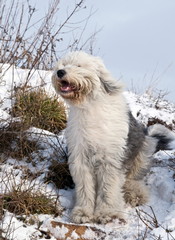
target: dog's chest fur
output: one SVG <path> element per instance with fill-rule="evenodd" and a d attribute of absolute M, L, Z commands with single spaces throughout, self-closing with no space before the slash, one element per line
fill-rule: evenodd
<path fill-rule="evenodd" d="M 68 124 L 66 132 L 66 136 L 68 145 L 69 153 L 74 156 L 78 156 L 80 154 L 88 157 L 93 164 L 93 162 L 98 166 L 97 158 L 105 159 L 107 155 L 111 154 L 114 159 L 114 154 L 118 154 L 122 155 L 126 146 L 128 133 L 128 120 L 126 106 L 121 106 L 114 102 L 111 104 L 94 104 L 89 107 L 85 108 L 81 108 L 71 107 L 69 117 Z"/>

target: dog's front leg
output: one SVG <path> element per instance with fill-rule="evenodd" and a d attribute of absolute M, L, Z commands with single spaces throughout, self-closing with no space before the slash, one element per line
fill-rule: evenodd
<path fill-rule="evenodd" d="M 122 187 L 124 183 L 124 173 L 120 170 L 114 166 L 113 166 L 109 163 L 101 163 L 101 164 L 98 168 L 96 173 L 97 175 L 97 195 L 95 213 L 95 220 L 100 223 L 106 223 L 110 221 L 115 218 L 120 218 L 118 219 L 124 220 L 124 200 L 122 191 Z"/>
<path fill-rule="evenodd" d="M 69 163 L 69 166 L 71 174 L 75 184 L 75 188 L 76 200 L 75 205 L 72 211 L 72 221 L 76 223 L 80 223 L 91 222 L 93 218 L 95 201 L 95 180 L 93 175 L 92 168 L 89 167 L 85 159 L 77 158 L 75 160 Z"/>

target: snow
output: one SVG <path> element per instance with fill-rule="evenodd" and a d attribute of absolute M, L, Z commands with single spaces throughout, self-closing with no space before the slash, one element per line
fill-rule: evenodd
<path fill-rule="evenodd" d="M 155 118 L 160 119 L 163 121 L 167 123 L 167 125 L 174 124 L 173 122 L 175 119 L 175 111 L 174 104 L 168 102 L 164 100 L 160 100 L 158 101 L 152 96 L 147 95 L 149 94 L 144 94 L 141 96 L 135 94 L 131 92 L 126 92 L 124 93 L 130 107 L 135 118 L 136 118 L 141 122 L 146 125 L 147 124 L 149 119 Z"/>
<path fill-rule="evenodd" d="M 61 150 L 57 152 L 56 156 L 61 162 L 61 153 L 64 152 L 66 153 L 67 149 L 66 148 L 66 141 L 64 135 L 64 130 L 61 135 L 57 135 L 46 130 L 41 129 L 34 127 L 32 127 L 26 131 L 27 136 L 28 140 L 32 140 L 37 141 L 37 142 L 40 146 L 42 149 L 41 153 L 39 154 L 44 158 L 52 158 L 52 161 L 55 157 L 55 151 L 57 151 L 57 147 L 59 146 Z M 59 154 L 60 151 L 60 156 Z"/>
<path fill-rule="evenodd" d="M 5 237 L 8 237 L 8 239 L 15 239 L 24 240 L 28 240 L 35 239 L 32 237 L 40 237 L 40 233 L 35 230 L 34 226 L 29 226 L 25 227 L 25 224 L 21 221 L 20 221 L 12 214 L 8 212 L 7 211 L 3 220 L 3 227 L 4 231 L 8 230 L 8 235 Z M 9 229 L 9 223 L 10 225 L 10 232 Z"/>
<path fill-rule="evenodd" d="M 83 238 L 88 239 L 92 239 L 92 240 L 96 238 L 97 237 L 96 234 L 91 230 L 89 229 L 88 228 L 82 236 Z"/>
<path fill-rule="evenodd" d="M 46 89 L 49 93 L 54 94 L 54 89 L 52 88 L 50 79 L 51 77 L 51 72 L 47 71 L 35 70 L 34 68 L 32 71 L 23 69 L 17 68 L 14 66 L 10 66 L 6 64 L 1 64 L 0 67 L 1 70 L 0 75 L 0 104 L 2 101 L 1 108 L 3 110 L 4 110 L 11 107 L 12 102 L 13 102 L 12 98 L 14 90 L 20 89 L 25 83 L 27 86 L 36 88 L 41 86 Z"/>
<path fill-rule="evenodd" d="M 145 181 L 150 190 L 150 199 L 147 205 L 133 208 L 128 205 L 125 206 L 125 213 L 127 217 L 127 223 L 122 223 L 117 219 L 105 225 L 91 223 L 77 226 L 82 228 L 76 230 L 76 226 L 70 220 L 70 213 L 74 203 L 74 189 L 57 189 L 51 184 L 44 183 L 44 178 L 53 159 L 63 161 L 59 155 L 55 156 L 55 152 L 61 147 L 66 153 L 66 142 L 64 136 L 64 131 L 58 135 L 52 133 L 38 128 L 32 127 L 25 132 L 28 139 L 37 141 L 40 147 L 38 151 L 33 154 L 33 160 L 34 164 L 25 161 L 25 159 L 19 160 L 11 158 L 5 159 L 1 155 L 0 170 L 0 199 L 2 194 L 10 190 L 14 185 L 24 188 L 33 187 L 34 191 L 40 191 L 48 196 L 56 197 L 59 196 L 59 200 L 61 205 L 64 210 L 62 216 L 40 215 L 29 216 L 36 219 L 34 224 L 32 225 L 27 222 L 22 221 L 20 217 L 13 214 L 5 210 L 1 223 L 1 227 L 3 230 L 2 236 L 10 240 L 43 240 L 48 238 L 52 240 L 63 239 L 80 239 L 80 232 L 82 233 L 81 238 L 98 240 L 103 239 L 107 240 L 124 239 L 133 240 L 152 239 L 171 240 L 175 239 L 175 141 L 171 143 L 172 150 L 157 152 L 154 156 L 153 166 L 149 172 L 145 177 Z M 124 92 L 125 96 L 135 117 L 146 126 L 149 120 L 154 118 L 159 119 L 171 126 L 174 133 L 175 106 L 172 104 L 160 99 L 156 99 L 152 96 L 146 94 L 139 96 L 131 92 Z M 0 85 L 0 127 L 5 126 L 11 118 L 9 110 L 13 102 L 12 93 L 11 89 L 20 87 L 26 80 L 30 70 L 25 70 L 6 65 L 3 66 L 0 78 L 1 80 Z M 51 73 L 44 71 L 32 71 L 31 76 L 27 82 L 30 87 L 39 87 L 41 84 L 51 96 L 55 94 L 50 82 Z M 42 173 L 35 179 L 24 179 L 23 174 L 28 168 L 33 174 Z M 54 226 L 53 222 L 59 223 Z M 39 161 L 42 156 L 43 161 Z"/>

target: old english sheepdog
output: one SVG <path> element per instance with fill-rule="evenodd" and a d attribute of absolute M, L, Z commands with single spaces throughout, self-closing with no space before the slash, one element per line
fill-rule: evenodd
<path fill-rule="evenodd" d="M 101 59 L 85 53 L 76 51 L 70 53 L 58 62 L 52 77 L 53 85 L 57 93 L 61 95 L 69 105 L 70 109 L 66 132 L 66 137 L 68 146 L 69 162 L 70 172 L 75 184 L 75 192 L 76 196 L 75 205 L 72 211 L 72 221 L 79 223 L 83 223 L 93 221 L 103 223 L 110 221 L 114 218 L 124 219 L 125 203 L 129 203 L 134 207 L 146 203 L 149 195 L 148 191 L 143 181 L 143 177 L 150 164 L 153 153 L 158 150 L 157 145 L 167 149 L 170 141 L 174 139 L 173 133 L 165 127 L 158 124 L 146 129 L 137 122 L 131 113 L 123 95 L 123 87 L 121 83 L 113 78 L 109 72 L 105 67 Z"/>

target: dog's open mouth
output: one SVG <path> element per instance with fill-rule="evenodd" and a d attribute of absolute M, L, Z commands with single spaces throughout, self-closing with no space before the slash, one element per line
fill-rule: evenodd
<path fill-rule="evenodd" d="M 60 89 L 62 93 L 66 93 L 64 94 L 72 92 L 76 90 L 76 86 L 64 80 L 62 80 L 61 83 Z"/>

